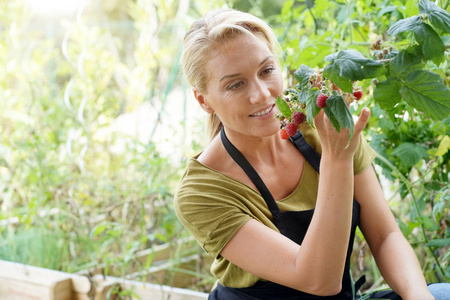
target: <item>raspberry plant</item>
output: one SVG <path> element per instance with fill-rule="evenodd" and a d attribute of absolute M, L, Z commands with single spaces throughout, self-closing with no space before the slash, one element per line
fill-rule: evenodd
<path fill-rule="evenodd" d="M 329 64 L 322 70 L 316 70 L 305 65 L 301 65 L 294 74 L 297 84 L 286 91 L 287 97 L 283 100 L 280 96 L 276 103 L 281 113 L 278 117 L 282 121 L 281 125 L 282 129 L 292 122 L 292 116 L 294 112 L 299 111 L 305 113 L 307 122 L 313 125 L 313 119 L 322 108 L 337 131 L 342 127 L 349 130 L 351 139 L 354 129 L 354 122 L 348 105 L 354 100 L 359 100 L 362 96 L 362 90 L 354 84 L 359 81 L 371 79 L 375 85 L 373 97 L 380 107 L 386 110 L 391 109 L 399 103 L 403 101 L 413 108 L 426 114 L 435 120 L 442 120 L 450 115 L 450 91 L 439 74 L 424 69 L 428 63 L 434 63 L 437 67 L 444 60 L 446 47 L 438 33 L 450 33 L 450 14 L 430 0 L 420 0 L 419 5 L 419 15 L 400 20 L 391 26 L 387 32 L 389 35 L 396 36 L 403 32 L 410 32 L 412 43 L 397 49 L 390 44 L 385 45 L 380 37 L 372 44 L 373 58 L 365 58 L 360 52 L 353 50 L 343 50 L 324 57 Z"/>

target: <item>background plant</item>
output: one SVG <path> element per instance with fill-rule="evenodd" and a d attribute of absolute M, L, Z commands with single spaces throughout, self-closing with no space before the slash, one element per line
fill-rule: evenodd
<path fill-rule="evenodd" d="M 77 11 L 63 18 L 36 17 L 23 0 L 0 0 L 0 194 L 0 258 L 71 272 L 106 266 L 106 273 L 124 276 L 136 262 L 136 252 L 167 242 L 173 243 L 189 235 L 177 221 L 171 206 L 173 194 L 187 157 L 199 151 L 204 144 L 203 119 L 196 117 L 186 84 L 179 75 L 178 60 L 183 35 L 192 21 L 211 9 L 223 6 L 233 7 L 256 14 L 273 25 L 285 52 L 283 65 L 289 87 L 295 84 L 294 72 L 303 62 L 314 68 L 324 68 L 326 56 L 344 49 L 355 49 L 367 57 L 372 56 L 371 44 L 381 35 L 383 42 L 399 49 L 415 44 L 415 36 L 408 31 L 399 32 L 397 39 L 386 32 L 398 20 L 420 15 L 417 1 L 386 0 L 378 1 L 279 0 L 191 1 L 97 0 L 79 4 Z M 429 282 L 446 281 L 449 270 L 448 258 L 449 218 L 449 120 L 437 121 L 414 109 L 403 101 L 393 107 L 386 107 L 373 101 L 374 84 L 363 82 L 364 99 L 352 108 L 356 114 L 365 106 L 371 107 L 372 117 L 365 133 L 370 143 L 378 151 L 377 170 L 383 183 L 387 182 L 386 194 L 402 230 L 415 249 Z M 379 287 L 383 280 L 374 264 L 361 234 L 356 245 L 353 265 L 354 275 L 367 274 L 369 283 Z M 212 286 L 207 263 L 199 262 L 196 270 L 176 270 L 195 274 L 198 279 L 189 287 L 206 291 Z M 447 47 L 439 67 L 429 62 L 422 67 L 441 76 L 445 85 L 449 84 L 449 60 Z M 448 34 L 438 33 L 444 45 L 449 45 Z M 186 253 L 178 249 L 172 253 L 175 260 Z M 139 265 L 143 270 L 152 264 L 151 259 Z M 439 6 L 448 11 L 448 2 L 438 1 Z"/>
<path fill-rule="evenodd" d="M 448 108 L 448 92 L 439 99 L 446 106 L 434 113 L 430 110 L 436 103 L 419 107 L 407 94 L 404 81 L 407 74 L 422 69 L 439 87 L 439 91 L 448 91 L 448 44 L 447 23 L 432 22 L 432 27 L 424 22 L 424 11 L 419 11 L 419 1 L 286 1 L 281 14 L 273 18 L 275 22 L 289 25 L 281 28 L 279 34 L 286 56 L 286 66 L 292 87 L 295 83 L 293 73 L 304 62 L 313 67 L 326 68 L 325 56 L 344 50 L 353 49 L 370 58 L 375 57 L 379 52 L 370 48 L 380 35 L 383 47 L 398 47 L 405 49 L 396 57 L 400 64 L 395 66 L 392 55 L 379 58 L 391 63 L 391 67 L 385 75 L 378 77 L 378 86 L 369 81 L 361 82 L 366 96 L 351 109 L 357 113 L 365 106 L 372 108 L 372 114 L 366 133 L 371 145 L 378 153 L 376 161 L 380 175 L 386 176 L 392 189 L 386 191 L 392 209 L 403 232 L 414 247 L 429 281 L 447 281 L 449 274 L 448 254 L 449 250 L 449 195 L 448 180 L 449 161 L 448 140 L 449 125 Z M 382 279 L 375 267 L 368 259 L 366 246 L 361 241 L 354 263 L 357 272 L 366 271 L 364 266 L 374 266 L 369 281 L 377 286 Z M 430 30 L 435 25 L 435 34 L 429 34 L 431 40 L 427 43 L 420 30 Z M 448 3 L 438 2 L 444 9 L 448 9 Z M 430 48 L 425 55 L 422 50 L 425 46 Z M 395 24 L 399 19 L 408 19 L 402 22 Z M 415 107 L 429 114 L 418 112 Z"/>

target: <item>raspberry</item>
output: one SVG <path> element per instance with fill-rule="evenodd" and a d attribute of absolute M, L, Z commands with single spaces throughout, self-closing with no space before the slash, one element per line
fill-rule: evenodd
<path fill-rule="evenodd" d="M 287 124 L 285 129 L 287 134 L 290 136 L 294 136 L 297 132 L 298 128 L 296 124 L 292 123 L 288 123 L 290 124 Z"/>
<path fill-rule="evenodd" d="M 289 136 L 285 129 L 281 129 L 283 130 L 280 130 L 280 137 L 283 139 L 288 139 L 289 137 Z"/>
<path fill-rule="evenodd" d="M 297 125 L 302 124 L 306 119 L 306 115 L 303 113 L 298 111 L 293 113 L 292 118 L 293 123 Z"/>
<path fill-rule="evenodd" d="M 326 107 L 326 100 L 330 97 L 324 94 L 319 94 L 317 98 L 316 103 L 319 108 L 323 108 Z"/>
<path fill-rule="evenodd" d="M 360 89 L 355 91 L 354 90 L 353 95 L 356 99 L 356 100 L 360 100 L 363 94 L 363 91 Z"/>

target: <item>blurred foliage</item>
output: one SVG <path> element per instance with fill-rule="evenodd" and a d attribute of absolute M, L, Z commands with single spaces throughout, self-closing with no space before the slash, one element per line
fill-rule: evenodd
<path fill-rule="evenodd" d="M 171 243 L 188 235 L 176 219 L 172 209 L 173 193 L 185 162 L 161 146 L 165 140 L 175 141 L 170 149 L 190 155 L 200 150 L 204 144 L 201 119 L 191 126 L 187 114 L 189 100 L 186 84 L 179 74 L 178 60 L 184 34 L 192 21 L 212 9 L 227 6 L 250 12 L 265 19 L 273 26 L 285 52 L 283 60 L 288 85 L 294 83 L 292 73 L 304 62 L 313 67 L 323 68 L 325 56 L 342 49 L 355 49 L 369 57 L 371 43 L 380 35 L 386 43 L 404 43 L 409 39 L 387 40 L 386 30 L 397 20 L 418 14 L 417 1 L 395 0 L 334 1 L 324 0 L 228 0 L 165 1 L 161 0 L 95 0 L 79 6 L 77 11 L 63 18 L 34 15 L 24 0 L 0 0 L 0 173 L 0 258 L 71 272 L 114 264 L 116 275 L 126 275 L 137 251 L 167 242 Z M 389 202 L 402 230 L 415 249 L 429 282 L 445 281 L 450 272 L 448 246 L 444 241 L 449 238 L 449 119 L 437 123 L 402 104 L 386 112 L 373 103 L 371 82 L 362 82 L 366 95 L 353 109 L 358 112 L 367 105 L 373 113 L 365 135 L 379 154 L 379 173 L 390 181 Z M 375 266 L 363 238 L 360 234 L 356 243 L 354 259 L 354 276 L 366 273 L 371 284 L 380 286 L 382 278 Z M 122 129 L 128 126 L 137 127 L 137 113 L 146 107 L 150 110 L 145 139 Z M 209 266 L 202 263 L 196 270 L 200 283 L 190 288 L 207 290 L 211 282 L 207 270 Z M 449 83 L 448 49 L 442 66 L 428 66 Z M 168 100 L 177 97 L 176 109 L 183 112 L 174 122 L 171 118 L 177 111 Z M 440 5 L 448 10 L 448 1 L 438 1 Z M 448 35 L 443 35 L 444 44 L 449 45 Z M 156 138 L 162 132 L 162 140 Z"/>
<path fill-rule="evenodd" d="M 450 154 L 449 145 L 450 117 L 440 121 L 434 121 L 422 113 L 418 112 L 403 102 L 388 110 L 381 109 L 373 100 L 374 81 L 361 81 L 361 85 L 365 93 L 364 98 L 351 108 L 357 114 L 365 107 L 371 108 L 372 114 L 365 133 L 371 145 L 379 153 L 376 161 L 377 169 L 383 182 L 388 182 L 386 194 L 399 226 L 414 248 L 424 270 L 426 278 L 429 282 L 447 282 L 450 277 L 449 251 L 450 223 L 449 213 L 450 193 L 449 182 Z M 387 35 L 387 30 L 398 20 L 418 15 L 418 1 L 402 1 L 398 0 L 386 1 L 330 1 L 326 0 L 304 1 L 289 0 L 284 3 L 281 14 L 268 18 L 276 30 L 285 53 L 284 60 L 289 86 L 294 84 L 293 72 L 303 63 L 315 68 L 324 68 L 325 56 L 343 50 L 355 49 L 370 59 L 374 52 L 371 48 L 372 43 L 381 36 L 383 48 L 400 46 L 414 43 L 412 36 L 405 32 L 393 37 Z M 355 278 L 362 273 L 368 274 L 368 282 L 376 287 L 383 283 L 382 278 L 374 263 L 361 232 L 356 243 L 353 265 Z M 446 46 L 445 60 L 438 66 L 430 62 L 426 65 L 427 69 L 440 75 L 447 86 L 449 86 L 449 33 L 439 32 L 440 36 Z M 449 11 L 449 1 L 438 1 L 439 5 Z"/>
<path fill-rule="evenodd" d="M 178 239 L 185 234 L 172 209 L 173 194 L 183 162 L 176 161 L 164 153 L 150 137 L 145 141 L 120 129 L 120 118 L 137 110 L 148 103 L 157 118 L 147 132 L 157 132 L 161 127 L 165 101 L 174 84 L 181 85 L 177 76 L 179 45 L 169 42 L 174 38 L 181 41 L 185 26 L 182 21 L 187 8 L 174 1 L 97 1 L 79 8 L 77 12 L 67 18 L 54 20 L 36 17 L 24 1 L 2 1 L 0 3 L 0 99 L 2 106 L 0 113 L 0 232 L 0 259 L 9 260 L 71 272 L 115 263 L 119 275 L 126 274 L 128 265 L 137 251 Z M 47 24 L 47 32 L 39 29 L 40 24 Z"/>

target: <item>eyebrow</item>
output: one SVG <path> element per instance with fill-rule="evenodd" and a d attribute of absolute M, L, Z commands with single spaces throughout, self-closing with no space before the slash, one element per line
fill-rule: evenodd
<path fill-rule="evenodd" d="M 220 82 L 228 78 L 230 78 L 235 77 L 240 75 L 240 73 L 236 73 L 236 74 L 225 75 L 218 81 Z M 259 67 L 265 63 L 267 61 L 272 58 L 274 57 L 271 55 L 262 60 L 260 64 L 259 63 Z"/>

